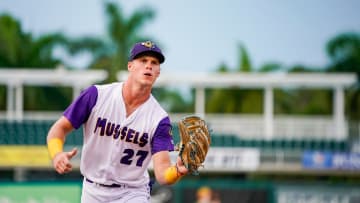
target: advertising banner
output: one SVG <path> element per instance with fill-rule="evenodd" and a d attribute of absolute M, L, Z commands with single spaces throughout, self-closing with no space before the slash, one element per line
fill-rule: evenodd
<path fill-rule="evenodd" d="M 50 160 L 46 146 L 45 147 L 45 143 L 43 146 L 33 145 L 35 146 L 25 145 L 10 145 L 0 146 L 0 166 L 11 167 L 50 167 L 51 165 L 51 160 Z"/>
<path fill-rule="evenodd" d="M 360 170 L 360 153 L 335 153 L 329 152 L 309 151 L 305 151 L 303 154 L 303 159 L 302 163 L 304 168 L 315 169 L 333 169 L 354 170 Z"/>
<path fill-rule="evenodd" d="M 260 163 L 260 150 L 253 148 L 225 148 L 227 147 L 222 148 L 210 148 L 204 164 L 206 170 L 229 171 L 255 171 L 258 167 Z"/>
<path fill-rule="evenodd" d="M 0 145 L 0 167 L 33 167 L 48 168 L 46 167 L 52 168 L 52 164 L 50 159 L 46 145 Z M 80 165 L 81 149 L 81 145 L 78 149 L 78 153 L 74 158 L 73 156 L 72 162 L 74 167 L 78 167 Z M 64 145 L 64 151 L 70 151 L 74 146 L 68 146 Z"/>
<path fill-rule="evenodd" d="M 260 151 L 255 148 L 245 148 L 237 147 L 239 148 L 231 147 L 211 147 L 208 152 L 207 156 L 204 163 L 204 167 L 200 167 L 198 171 L 217 171 L 228 172 L 249 171 L 256 171 L 260 164 Z M 175 162 L 179 152 L 175 151 L 170 153 L 172 161 Z M 148 169 L 153 170 L 152 161 Z"/>

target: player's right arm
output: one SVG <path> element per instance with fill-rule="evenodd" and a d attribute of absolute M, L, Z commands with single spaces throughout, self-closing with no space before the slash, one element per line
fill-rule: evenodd
<path fill-rule="evenodd" d="M 71 103 L 71 105 L 64 111 L 63 116 L 54 123 L 50 129 L 47 138 L 47 144 L 50 156 L 52 160 L 54 168 L 57 172 L 61 174 L 66 173 L 72 170 L 72 166 L 69 160 L 78 153 L 76 148 L 68 152 L 63 152 L 63 147 L 65 140 L 66 136 L 74 129 L 78 129 L 88 118 L 93 108 L 96 103 L 98 93 L 97 88 L 93 85 L 81 92 L 81 93 L 77 99 Z"/>
<path fill-rule="evenodd" d="M 74 156 L 75 156 L 77 152 L 76 148 L 68 152 L 64 152 L 63 150 L 63 146 L 67 135 L 74 129 L 72 125 L 68 119 L 66 117 L 62 116 L 52 125 L 48 133 L 47 138 L 47 145 L 50 156 L 52 160 L 53 166 L 58 173 L 61 174 L 69 172 L 72 170 L 72 164 L 70 163 L 70 159 Z"/>

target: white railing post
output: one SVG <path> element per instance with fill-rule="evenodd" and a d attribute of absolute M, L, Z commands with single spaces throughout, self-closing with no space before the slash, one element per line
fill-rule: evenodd
<path fill-rule="evenodd" d="M 195 92 L 196 90 L 195 101 L 195 114 L 199 116 L 204 117 L 205 115 L 205 89 L 202 87 L 196 87 Z"/>
<path fill-rule="evenodd" d="M 267 86 L 265 87 L 264 106 L 264 134 L 266 139 L 272 139 L 274 134 L 274 124 L 273 105 L 273 89 L 271 86 Z"/>
<path fill-rule="evenodd" d="M 15 115 L 15 119 L 19 121 L 21 121 L 23 118 L 23 100 L 24 99 L 23 92 L 23 84 L 21 83 L 17 83 L 15 89 L 16 96 Z"/>
<path fill-rule="evenodd" d="M 334 111 L 333 117 L 335 129 L 335 133 L 336 133 L 335 137 L 340 140 L 345 138 L 346 134 L 345 129 L 345 123 L 344 106 L 345 108 L 344 101 L 344 92 L 342 87 L 338 86 L 336 86 L 335 89 L 334 97 L 333 102 L 334 100 L 333 109 L 333 113 Z"/>
<path fill-rule="evenodd" d="M 6 107 L 7 105 L 6 114 L 6 118 L 9 120 L 13 120 L 14 118 L 14 96 L 15 98 L 14 93 L 14 87 L 13 83 L 8 83 L 7 86 L 7 102 Z"/>

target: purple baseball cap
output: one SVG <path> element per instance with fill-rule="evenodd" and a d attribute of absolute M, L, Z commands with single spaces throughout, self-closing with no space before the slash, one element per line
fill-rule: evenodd
<path fill-rule="evenodd" d="M 150 41 L 145 41 L 147 42 L 139 42 L 135 44 L 131 50 L 130 54 L 129 61 L 131 61 L 143 55 L 150 54 L 154 55 L 159 61 L 161 63 L 165 62 L 165 58 L 160 49 L 160 48 L 155 45 L 156 44 Z"/>

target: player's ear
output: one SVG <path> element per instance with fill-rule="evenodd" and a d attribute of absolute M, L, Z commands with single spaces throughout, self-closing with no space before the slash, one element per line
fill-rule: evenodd
<path fill-rule="evenodd" d="M 130 71 L 132 67 L 132 61 L 129 61 L 127 65 L 128 72 L 129 71 Z"/>
<path fill-rule="evenodd" d="M 155 72 L 157 78 L 160 74 L 161 72 L 161 69 L 159 67 L 158 71 Z"/>

